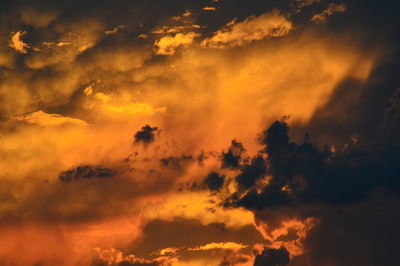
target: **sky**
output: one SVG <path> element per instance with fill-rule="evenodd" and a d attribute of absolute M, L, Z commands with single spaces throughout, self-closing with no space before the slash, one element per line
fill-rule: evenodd
<path fill-rule="evenodd" d="M 400 37 L 399 4 L 394 1 L 348 0 L 79 0 L 5 0 L 0 2 L 0 266 L 355 266 L 398 265 L 400 182 Z"/>

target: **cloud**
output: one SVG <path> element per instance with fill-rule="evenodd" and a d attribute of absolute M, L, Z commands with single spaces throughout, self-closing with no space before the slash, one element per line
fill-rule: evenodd
<path fill-rule="evenodd" d="M 236 176 L 236 181 L 240 189 L 245 189 L 243 190 L 250 188 L 256 184 L 257 180 L 262 179 L 267 173 L 267 164 L 262 156 L 256 156 L 251 159 L 251 160 L 250 164 L 246 164 L 242 167 L 241 172 L 240 174 Z"/>
<path fill-rule="evenodd" d="M 254 266 L 281 266 L 288 265 L 290 261 L 289 254 L 284 248 L 280 248 L 282 249 L 265 249 L 262 253 L 261 255 L 257 255 L 254 264 Z"/>
<path fill-rule="evenodd" d="M 112 170 L 106 168 L 90 166 L 91 165 L 86 165 L 82 166 L 79 166 L 73 169 L 61 172 L 59 176 L 60 181 L 65 182 L 70 182 L 74 180 L 84 179 L 99 178 L 110 178 L 116 175 L 116 172 Z"/>
<path fill-rule="evenodd" d="M 242 154 L 246 151 L 243 146 L 242 143 L 235 141 L 237 140 L 233 140 L 231 141 L 231 145 L 229 148 L 227 152 L 223 152 L 221 156 L 222 166 L 222 168 L 225 168 L 236 169 L 240 167 L 242 158 L 241 159 Z"/>
<path fill-rule="evenodd" d="M 201 44 L 203 47 L 216 48 L 225 48 L 245 45 L 251 42 L 261 40 L 270 37 L 281 37 L 287 35 L 293 28 L 292 22 L 291 22 L 277 10 L 257 16 L 251 16 L 240 22 L 233 20 L 226 25 L 221 29 L 215 32 L 212 37 L 203 40 Z"/>
<path fill-rule="evenodd" d="M 141 142 L 147 144 L 152 143 L 155 139 L 156 134 L 159 134 L 160 132 L 159 128 L 157 127 L 152 127 L 149 125 L 145 125 L 139 131 L 135 133 L 134 137 L 134 141 L 135 143 L 139 143 Z"/>
<path fill-rule="evenodd" d="M 206 6 L 202 8 L 202 10 L 209 11 L 216 11 L 216 7 Z"/>
<path fill-rule="evenodd" d="M 179 250 L 178 248 L 174 248 L 168 247 L 170 248 L 165 248 L 160 250 L 160 255 L 174 254 L 178 252 Z"/>
<path fill-rule="evenodd" d="M 212 191 L 220 191 L 224 183 L 225 176 L 221 176 L 216 172 L 210 172 L 204 180 L 204 184 L 207 185 L 208 189 L 209 189 Z"/>
<path fill-rule="evenodd" d="M 0 66 L 0 264 L 41 265 L 90 265 L 94 246 L 106 251 L 115 248 L 116 264 L 229 265 L 252 265 L 257 254 L 252 252 L 253 245 L 271 249 L 285 248 L 289 252 L 292 265 L 390 265 L 396 261 L 399 217 L 398 212 L 398 135 L 398 33 L 398 4 L 355 0 L 339 19 L 322 26 L 309 20 L 316 13 L 329 20 L 329 14 L 313 1 L 270 1 L 250 0 L 244 5 L 236 1 L 121 1 L 118 5 L 102 0 L 91 3 L 73 0 L 44 3 L 22 0 L 4 2 L 0 12 Z M 132 145 L 134 133 L 144 125 L 156 125 L 163 130 L 152 145 Z M 239 243 L 248 247 L 239 250 L 219 249 L 188 251 L 186 247 L 203 247 L 210 243 Z M 279 121 L 263 131 L 265 126 L 285 115 L 291 116 L 290 120 Z M 205 12 L 202 8 L 217 2 L 217 12 Z M 180 251 L 159 255 L 160 250 L 176 246 Z M 154 44 L 166 37 L 171 37 L 162 48 Z M 8 45 L 14 36 L 20 51 Z M 72 182 L 60 182 L 60 174 Z M 314 135 L 301 139 L 307 130 Z M 187 34 L 200 34 L 187 41 Z"/>
<path fill-rule="evenodd" d="M 213 265 L 217 265 L 225 259 L 234 259 L 234 257 L 247 257 L 249 260 L 252 256 L 252 249 L 251 247 L 254 242 L 259 243 L 264 241 L 261 236 L 252 225 L 245 226 L 240 228 L 230 228 L 218 223 L 214 223 L 207 225 L 203 225 L 197 220 L 178 219 L 169 221 L 157 220 L 157 219 L 149 222 L 143 229 L 143 238 L 128 248 L 128 252 L 142 256 L 152 253 L 157 256 L 160 250 L 169 247 L 180 247 L 177 252 L 165 256 L 175 257 L 179 257 L 179 262 L 185 265 L 204 265 L 207 261 Z M 208 245 L 211 249 L 204 250 L 205 245 L 212 243 L 212 245 Z M 188 250 L 199 247 L 203 250 Z M 208 260 L 213 257 L 212 261 Z"/>
<path fill-rule="evenodd" d="M 199 36 L 199 34 L 194 32 L 191 32 L 187 33 L 178 33 L 174 35 L 169 35 L 161 38 L 155 42 L 156 49 L 156 53 L 162 55 L 173 55 L 178 47 L 187 45 L 191 44 L 194 40 L 195 38 Z"/>
<path fill-rule="evenodd" d="M 188 250 L 196 251 L 201 250 L 223 249 L 227 249 L 236 250 L 242 249 L 248 246 L 240 244 L 239 243 L 231 242 L 223 242 L 217 243 L 213 242 L 205 245 L 193 248 L 189 248 Z"/>
<path fill-rule="evenodd" d="M 9 46 L 14 49 L 18 52 L 22 54 L 27 54 L 28 52 L 27 48 L 31 48 L 31 46 L 24 42 L 21 38 L 22 36 L 26 34 L 26 31 L 17 31 L 11 35 L 11 39 L 9 43 Z"/>
<path fill-rule="evenodd" d="M 97 254 L 98 252 L 98 257 L 92 261 L 91 265 L 98 266 L 96 265 L 123 266 L 156 266 L 171 265 L 171 262 L 168 257 L 162 257 L 156 258 L 152 260 L 138 257 L 132 254 L 126 255 L 120 251 L 114 248 L 108 249 L 104 249 L 96 248 Z"/>
<path fill-rule="evenodd" d="M 143 211 L 143 217 L 148 220 L 159 219 L 167 221 L 172 221 L 179 218 L 190 219 L 194 219 L 200 221 L 203 225 L 208 225 L 216 223 L 223 224 L 228 228 L 240 228 L 253 223 L 253 214 L 247 210 L 237 209 L 226 210 L 217 204 L 217 198 L 209 197 L 207 192 L 199 191 L 201 192 L 180 192 L 182 193 L 168 195 L 156 200 L 152 201 L 147 200 L 139 204 L 147 206 Z"/>
<path fill-rule="evenodd" d="M 326 9 L 320 13 L 315 15 L 311 18 L 311 21 L 320 24 L 326 22 L 328 16 L 330 16 L 334 14 L 335 13 L 342 13 L 346 11 L 346 6 L 345 4 L 341 4 L 329 3 Z"/>
<path fill-rule="evenodd" d="M 31 124 L 35 124 L 41 126 L 58 126 L 67 125 L 84 126 L 88 126 L 88 123 L 80 119 L 68 117 L 58 114 L 52 114 L 46 113 L 42 111 L 38 111 L 27 115 L 15 117 L 14 119 L 18 121 L 23 121 Z"/>
<path fill-rule="evenodd" d="M 301 8 L 312 5 L 316 3 L 320 3 L 322 1 L 320 0 L 294 0 L 294 2 L 297 8 Z"/>
<path fill-rule="evenodd" d="M 395 173 L 398 167 L 396 163 L 400 158 L 397 148 L 390 147 L 377 151 L 367 151 L 352 149 L 334 152 L 317 147 L 306 135 L 304 142 L 300 145 L 290 142 L 288 135 L 288 125 L 282 121 L 275 121 L 261 136 L 261 141 L 265 146 L 265 151 L 268 156 L 266 161 L 259 155 L 252 159 L 252 163 L 243 167 L 243 172 L 235 178 L 239 188 L 250 189 L 238 199 L 232 198 L 239 206 L 244 206 L 251 209 L 261 209 L 314 203 L 333 204 L 349 204 L 364 199 L 377 188 L 384 188 L 395 193 L 399 192 L 399 184 L 396 180 Z M 254 186 L 255 181 L 268 173 L 272 177 L 260 194 Z"/>

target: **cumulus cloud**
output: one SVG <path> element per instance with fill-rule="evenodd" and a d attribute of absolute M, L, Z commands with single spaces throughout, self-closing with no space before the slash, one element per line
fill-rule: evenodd
<path fill-rule="evenodd" d="M 194 32 L 190 32 L 188 33 L 178 33 L 174 35 L 169 35 L 161 38 L 155 42 L 156 49 L 156 53 L 162 55 L 173 55 L 178 47 L 191 44 L 194 40 L 195 38 L 199 36 L 199 34 Z"/>
<path fill-rule="evenodd" d="M 395 162 L 399 160 L 398 150 L 394 148 L 386 148 L 380 151 L 361 151 L 351 149 L 333 152 L 325 148 L 321 149 L 312 142 L 309 137 L 305 138 L 303 144 L 299 145 L 290 141 L 288 135 L 288 125 L 282 121 L 275 121 L 261 136 L 261 142 L 265 144 L 265 152 L 268 156 L 266 160 L 259 155 L 253 158 L 250 164 L 244 166 L 242 172 L 235 178 L 239 188 L 250 189 L 237 200 L 235 194 L 231 199 L 240 206 L 245 206 L 251 209 L 275 208 L 279 206 L 290 206 L 294 204 L 322 203 L 327 204 L 347 204 L 364 199 L 374 190 L 381 187 L 397 193 L 399 189 L 395 176 L 398 167 Z M 259 194 L 254 187 L 256 180 L 268 174 L 273 177 Z"/>
<path fill-rule="evenodd" d="M 204 47 L 217 48 L 223 48 L 240 46 L 269 37 L 281 37 L 287 35 L 293 28 L 292 22 L 279 12 L 276 10 L 257 16 L 251 16 L 240 22 L 233 20 L 227 24 L 221 29 L 215 32 L 212 37 L 206 39 L 200 44 Z"/>

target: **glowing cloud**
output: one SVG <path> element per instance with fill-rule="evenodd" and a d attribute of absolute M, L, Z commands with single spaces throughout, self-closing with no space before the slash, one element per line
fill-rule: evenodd
<path fill-rule="evenodd" d="M 237 250 L 242 249 L 247 247 L 247 245 L 245 245 L 233 242 L 223 242 L 217 243 L 213 242 L 205 245 L 194 248 L 190 248 L 187 250 L 196 251 L 203 250 L 222 249 Z"/>
<path fill-rule="evenodd" d="M 256 221 L 256 227 L 266 240 L 270 241 L 272 243 L 268 246 L 272 248 L 276 248 L 285 247 L 289 251 L 291 255 L 297 256 L 303 254 L 303 242 L 306 238 L 309 231 L 314 228 L 318 221 L 314 218 L 311 217 L 304 220 L 293 219 L 284 221 L 277 227 L 270 228 L 267 224 L 261 221 Z"/>
<path fill-rule="evenodd" d="M 332 15 L 337 12 L 342 13 L 346 11 L 346 5 L 344 4 L 339 4 L 329 3 L 326 9 L 322 12 L 313 16 L 311 19 L 311 21 L 316 23 L 319 24 L 324 23 L 327 19 L 327 17 Z"/>
<path fill-rule="evenodd" d="M 178 248 L 174 248 L 168 247 L 170 248 L 165 248 L 161 250 L 160 250 L 159 254 L 163 256 L 164 255 L 170 254 L 174 254 L 178 252 L 179 250 Z"/>
<path fill-rule="evenodd" d="M 79 119 L 68 117 L 62 115 L 56 114 L 52 114 L 46 113 L 42 111 L 38 111 L 24 116 L 15 117 L 15 120 L 22 121 L 32 124 L 36 124 L 40 126 L 58 126 L 67 124 L 79 126 L 88 126 L 88 124 L 84 121 Z"/>
<path fill-rule="evenodd" d="M 287 35 L 293 28 L 292 23 L 277 10 L 260 15 L 259 17 L 253 16 L 246 18 L 243 22 L 238 22 L 234 19 L 221 29 L 214 33 L 212 37 L 204 40 L 201 45 L 204 47 L 217 48 L 225 48 L 245 45 L 253 41 L 261 40 L 268 37 L 281 37 Z"/>
<path fill-rule="evenodd" d="M 180 33 L 176 34 L 173 36 L 167 36 L 163 37 L 155 42 L 157 49 L 156 53 L 158 54 L 165 55 L 173 55 L 178 47 L 191 44 L 194 40 L 199 34 L 192 32 L 188 32 L 190 33 Z"/>
<path fill-rule="evenodd" d="M 164 220 L 171 221 L 177 218 L 192 219 L 200 220 L 202 224 L 207 225 L 214 223 L 219 223 L 223 224 L 229 228 L 240 228 L 240 227 L 253 224 L 254 219 L 252 213 L 246 210 L 236 209 L 226 210 L 219 206 L 214 205 L 209 197 L 207 199 L 207 193 L 203 192 L 191 192 L 186 193 L 176 194 L 163 199 L 152 202 L 147 199 L 143 204 L 143 218 L 150 220 L 158 218 Z"/>
<path fill-rule="evenodd" d="M 25 36 L 26 32 L 27 31 L 18 31 L 11 35 L 11 39 L 9 43 L 9 46 L 14 49 L 18 52 L 22 54 L 27 54 L 27 49 L 31 47 L 21 39 L 24 34 Z"/>
<path fill-rule="evenodd" d="M 209 11 L 214 11 L 217 9 L 215 7 L 207 6 L 206 6 L 202 8 L 202 10 Z"/>

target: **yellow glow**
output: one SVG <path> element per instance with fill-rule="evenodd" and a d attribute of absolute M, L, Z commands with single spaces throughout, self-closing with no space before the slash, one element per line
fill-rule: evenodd
<path fill-rule="evenodd" d="M 79 119 L 68 117 L 63 116 L 58 114 L 49 114 L 42 111 L 38 111 L 24 116 L 15 117 L 15 120 L 22 121 L 24 121 L 32 124 L 36 124 L 40 126 L 58 126 L 66 124 L 69 124 L 79 126 L 88 126 L 88 124 L 84 121 Z"/>
<path fill-rule="evenodd" d="M 232 242 L 223 242 L 217 243 L 213 242 L 205 245 L 194 248 L 190 248 L 187 250 L 203 250 L 222 249 L 227 249 L 238 250 L 247 247 L 247 245 L 243 245 L 238 243 Z"/>
<path fill-rule="evenodd" d="M 261 40 L 267 37 L 281 37 L 287 35 L 293 28 L 292 23 L 277 11 L 263 14 L 257 17 L 253 16 L 247 18 L 243 21 L 238 23 L 234 19 L 223 28 L 215 33 L 211 38 L 205 39 L 202 43 L 202 47 L 221 48 L 240 46 L 257 40 Z"/>
<path fill-rule="evenodd" d="M 238 209 L 233 209 L 225 210 L 218 206 L 210 202 L 211 198 L 208 198 L 207 192 L 195 192 L 189 193 L 173 194 L 159 201 L 149 202 L 148 198 L 141 206 L 143 218 L 149 220 L 156 219 L 162 219 L 171 221 L 177 218 L 194 219 L 199 220 L 202 224 L 206 225 L 214 223 L 221 223 L 230 228 L 240 228 L 240 227 L 253 224 L 253 214 L 249 211 Z"/>
<path fill-rule="evenodd" d="M 191 44 L 194 40 L 195 38 L 199 36 L 199 34 L 192 32 L 190 32 L 185 34 L 183 33 L 178 33 L 173 36 L 166 36 L 161 38 L 154 43 L 157 48 L 156 54 L 167 55 L 172 55 L 176 52 L 175 51 L 179 46 Z"/>

